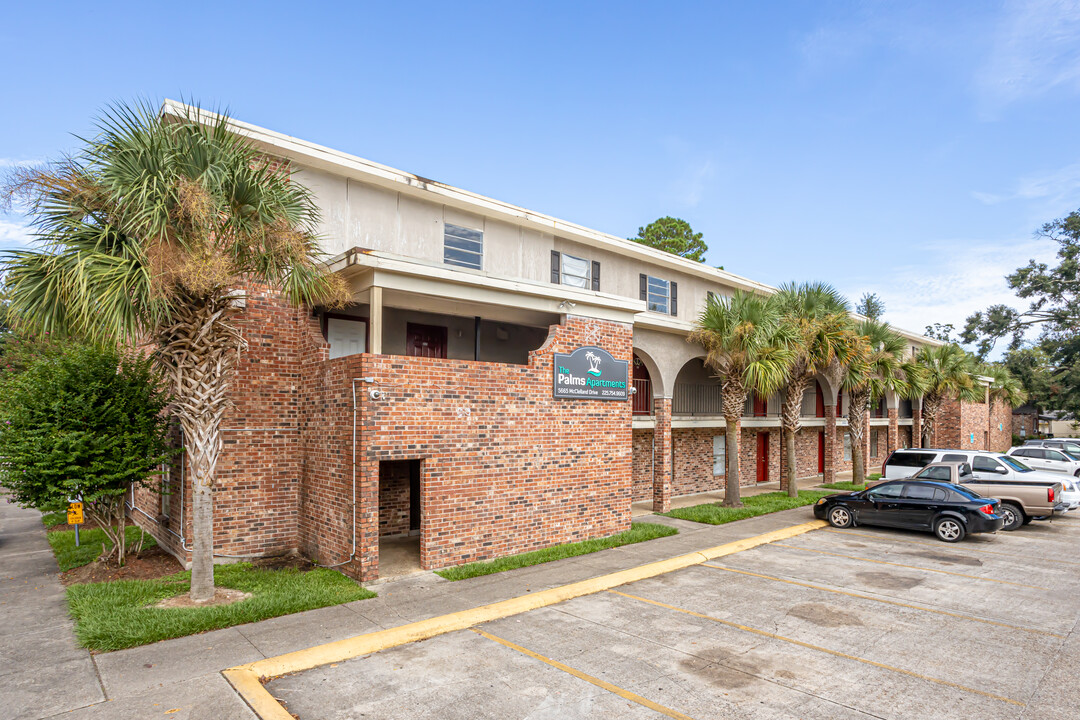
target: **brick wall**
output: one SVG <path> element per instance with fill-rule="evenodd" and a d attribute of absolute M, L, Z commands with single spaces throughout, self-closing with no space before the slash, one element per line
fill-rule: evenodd
<path fill-rule="evenodd" d="M 308 312 L 291 306 L 262 286 L 247 287 L 245 309 L 237 322 L 245 340 L 230 396 L 232 404 L 222 422 L 223 447 L 219 459 L 214 492 L 215 514 L 215 554 L 235 556 L 266 556 L 284 554 L 296 549 L 298 541 L 298 506 L 301 466 L 299 427 L 301 411 L 300 388 L 304 353 L 322 338 L 310 336 Z M 151 521 L 139 512 L 134 518 L 152 532 L 161 543 L 186 561 L 191 558 L 179 542 L 179 485 L 169 517 Z M 136 496 L 138 509 L 157 519 L 160 508 L 160 496 L 144 491 Z M 190 485 L 184 489 L 184 536 L 190 548 Z"/>
<path fill-rule="evenodd" d="M 565 325 L 555 327 L 545 346 L 531 354 L 529 366 L 398 356 L 357 355 L 314 363 L 306 380 L 310 410 L 302 440 L 307 463 L 301 505 L 301 548 L 327 563 L 348 558 L 351 420 L 351 377 L 373 377 L 386 396 L 370 400 L 366 383 L 358 388 L 360 412 L 358 432 L 358 561 L 342 569 L 366 579 L 377 577 L 379 463 L 383 461 L 421 459 L 421 566 L 433 568 L 516 553 L 622 531 L 629 527 L 632 468 L 632 441 L 629 402 L 555 400 L 551 397 L 552 353 L 570 351 L 582 345 L 598 344 L 620 359 L 631 359 L 631 331 L 628 325 L 570 317 Z"/>
<path fill-rule="evenodd" d="M 724 431 L 714 428 L 688 428 L 673 430 L 674 460 L 673 496 L 720 490 L 725 487 L 725 475 L 713 475 L 714 466 L 713 436 L 724 437 Z"/>
<path fill-rule="evenodd" d="M 632 431 L 632 498 L 634 502 L 652 500 L 653 484 L 652 470 L 653 472 L 652 453 L 653 431 L 649 429 L 637 429 Z"/>
<path fill-rule="evenodd" d="M 1011 407 L 1004 403 L 998 402 L 993 404 L 990 414 L 990 449 L 997 452 L 1006 452 L 1012 445 L 1012 434 L 1011 430 L 1012 416 Z"/>
<path fill-rule="evenodd" d="M 410 529 L 410 468 L 408 462 L 380 462 L 379 475 L 379 537 L 407 535 Z"/>

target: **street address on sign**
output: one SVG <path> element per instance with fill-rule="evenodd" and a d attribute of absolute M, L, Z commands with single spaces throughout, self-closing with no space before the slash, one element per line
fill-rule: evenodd
<path fill-rule="evenodd" d="M 553 367 L 553 396 L 557 399 L 608 400 L 627 400 L 629 396 L 629 361 L 616 359 L 604 349 L 596 346 L 587 346 L 579 348 L 568 354 L 555 352 Z"/>
<path fill-rule="evenodd" d="M 83 524 L 83 502 L 73 502 L 69 504 L 67 511 L 67 524 L 71 525 L 76 524 Z"/>

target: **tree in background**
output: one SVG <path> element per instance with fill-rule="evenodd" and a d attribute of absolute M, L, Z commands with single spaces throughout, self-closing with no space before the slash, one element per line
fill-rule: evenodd
<path fill-rule="evenodd" d="M 698 262 L 704 262 L 704 256 L 708 248 L 702 239 L 703 233 L 694 233 L 689 223 L 681 219 L 668 216 L 660 218 L 646 226 L 639 228 L 638 236 L 629 239 L 642 244 Z"/>
<path fill-rule="evenodd" d="M 979 370 L 979 374 L 993 378 L 989 389 L 990 401 L 990 411 L 992 416 L 995 404 L 1003 403 L 1012 408 L 1018 407 L 1026 402 L 1028 396 L 1020 380 L 1012 375 L 1004 364 L 993 363 L 995 364 L 982 365 Z"/>
<path fill-rule="evenodd" d="M 866 434 L 867 412 L 875 401 L 879 401 L 890 391 L 906 398 L 919 396 L 926 388 L 923 373 L 917 363 L 904 357 L 907 347 L 907 341 L 887 324 L 874 320 L 866 320 L 858 324 L 855 333 L 859 340 L 859 351 L 851 353 L 851 359 L 845 366 L 841 385 L 848 394 L 848 429 L 852 451 L 852 483 L 865 484 L 866 476 L 862 439 Z"/>
<path fill-rule="evenodd" d="M 111 108 L 98 122 L 98 133 L 70 160 L 39 170 L 27 170 L 16 176 L 10 188 L 29 204 L 41 249 L 10 252 L 2 267 L 7 294 L 15 315 L 38 330 L 150 346 L 173 395 L 172 411 L 184 430 L 188 467 L 193 478 L 191 599 L 205 602 L 215 596 L 213 569 L 213 487 L 222 440 L 221 423 L 243 342 L 237 322 L 243 308 L 241 290 L 248 283 L 263 283 L 297 304 L 338 304 L 348 296 L 343 279 L 326 271 L 315 233 L 319 214 L 311 193 L 243 137 L 233 133 L 229 118 L 191 109 L 179 116 L 145 106 Z"/>
<path fill-rule="evenodd" d="M 944 402 L 949 399 L 976 402 L 982 399 L 982 391 L 975 381 L 977 369 L 975 359 L 956 344 L 946 344 L 941 346 L 921 348 L 916 357 L 925 381 L 925 390 L 923 394 L 922 411 L 923 422 L 921 447 L 930 447 L 938 418 L 938 414 Z"/>
<path fill-rule="evenodd" d="M 62 347 L 57 344 L 30 360 L 21 372 L 7 375 L 0 384 L 0 452 L 3 482 L 17 503 L 44 511 L 62 510 L 70 499 L 81 498 L 86 515 L 98 523 L 114 546 L 99 558 L 108 561 L 114 554 L 119 565 L 125 562 L 125 497 L 132 486 L 157 489 L 151 482 L 161 464 L 172 455 L 167 446 L 167 420 L 164 410 L 169 401 L 150 359 L 133 354 L 123 355 L 116 348 L 71 343 Z"/>
<path fill-rule="evenodd" d="M 805 391 L 816 376 L 834 367 L 838 368 L 848 361 L 856 346 L 856 339 L 851 327 L 848 302 L 836 289 L 826 283 L 788 283 L 781 286 L 777 298 L 784 323 L 788 326 L 794 338 L 791 348 L 793 356 L 787 375 L 781 417 L 781 423 L 785 446 L 787 487 L 789 496 L 798 497 L 796 435 L 801 426 L 802 404 Z"/>
<path fill-rule="evenodd" d="M 950 343 L 956 342 L 956 338 L 952 337 L 956 327 L 950 323 L 943 324 L 941 323 L 933 323 L 935 324 L 925 326 L 925 336 L 939 340 L 943 342 Z"/>
<path fill-rule="evenodd" d="M 1059 381 L 1055 379 L 1055 370 L 1048 355 L 1040 345 L 1006 351 L 1000 364 L 1019 382 L 1026 395 L 1026 401 L 1041 409 L 1057 408 L 1061 388 Z"/>
<path fill-rule="evenodd" d="M 879 320 L 885 311 L 885 302 L 879 298 L 876 293 L 864 293 L 861 297 L 856 307 L 856 312 L 861 315 L 872 320 Z"/>
<path fill-rule="evenodd" d="M 710 294 L 695 329 L 688 337 L 688 341 L 700 344 L 706 351 L 705 364 L 721 382 L 722 409 L 726 422 L 726 487 L 723 505 L 729 507 L 741 507 L 738 445 L 735 429 L 744 412 L 745 403 L 750 392 L 767 397 L 784 385 L 794 353 L 791 348 L 796 339 L 789 324 L 784 322 L 779 299 L 775 295 L 766 297 L 738 290 L 729 298 Z"/>

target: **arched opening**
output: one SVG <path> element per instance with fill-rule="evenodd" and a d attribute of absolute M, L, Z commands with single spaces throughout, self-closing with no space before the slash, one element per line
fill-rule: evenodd
<path fill-rule="evenodd" d="M 652 415 L 653 396 L 652 379 L 648 367 L 635 351 L 633 355 L 633 376 L 632 380 L 634 392 L 632 399 L 632 415 Z"/>
<path fill-rule="evenodd" d="M 715 416 L 722 415 L 721 386 L 705 366 L 702 358 L 693 358 L 685 363 L 678 374 L 675 382 L 672 405 L 672 415 Z"/>

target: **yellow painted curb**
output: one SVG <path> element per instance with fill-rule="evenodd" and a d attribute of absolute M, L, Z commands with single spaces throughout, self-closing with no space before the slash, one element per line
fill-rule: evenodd
<path fill-rule="evenodd" d="M 780 540 L 787 539 L 826 526 L 827 522 L 815 520 L 756 536 L 527 595 L 392 628 L 349 638 L 262 660 L 223 671 L 224 675 L 262 720 L 290 720 L 292 716 L 279 705 L 262 684 L 260 678 L 271 678 L 345 660 L 452 632 L 603 591 L 619 586 L 664 574 Z"/>

